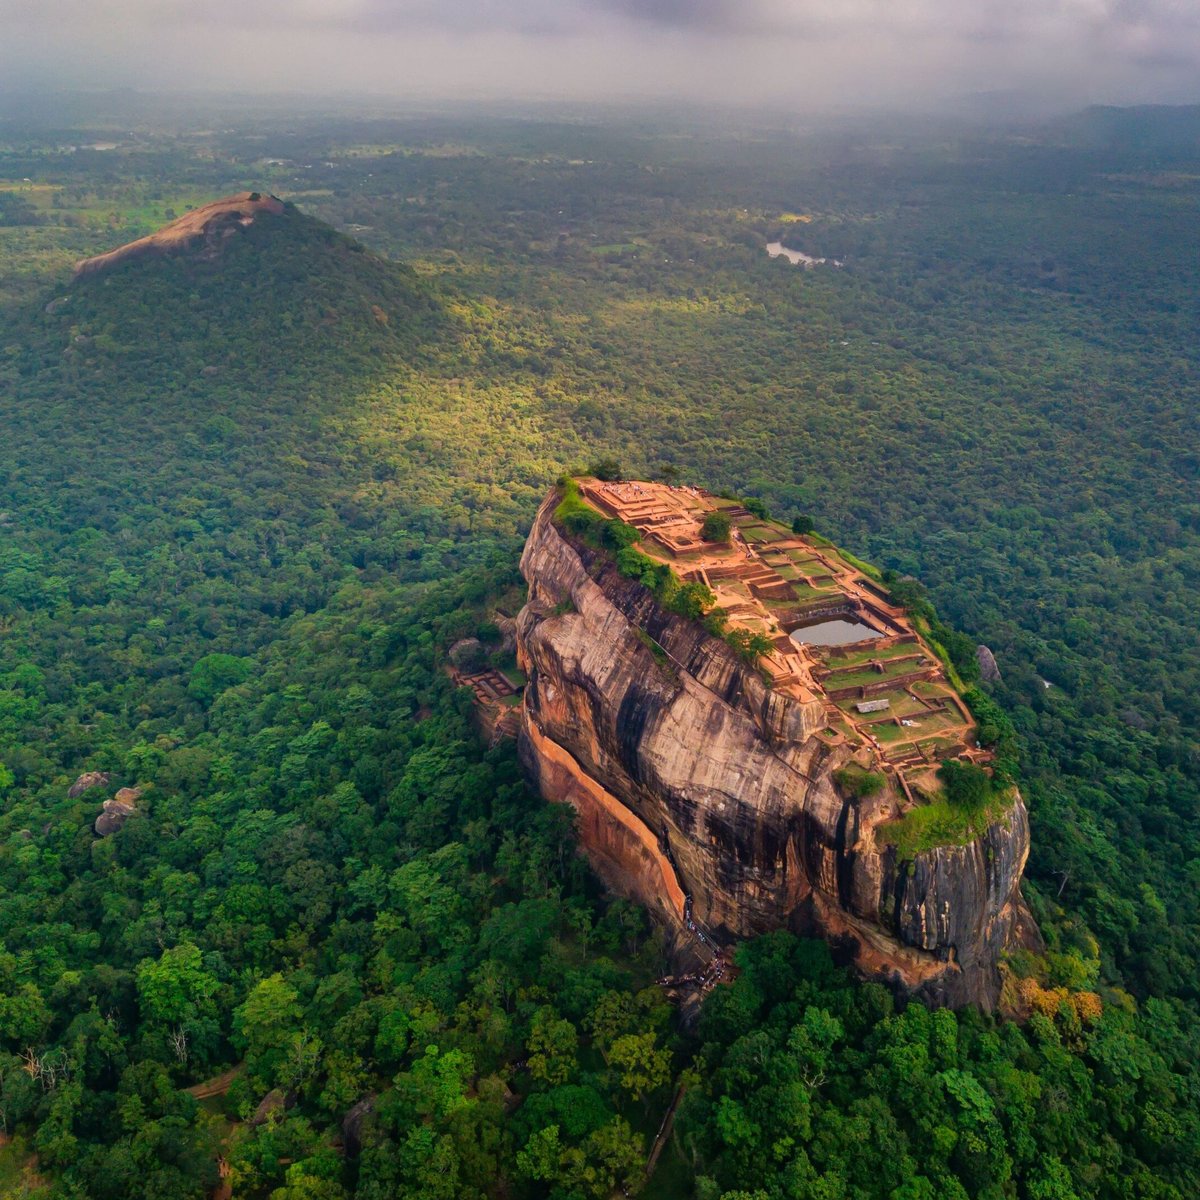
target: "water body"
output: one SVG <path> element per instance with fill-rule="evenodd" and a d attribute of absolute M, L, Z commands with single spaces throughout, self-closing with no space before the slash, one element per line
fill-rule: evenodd
<path fill-rule="evenodd" d="M 870 626 L 858 621 L 837 618 L 823 621 L 794 630 L 789 636 L 798 643 L 825 646 L 842 646 L 878 638 L 883 635 L 877 630 Z"/>
<path fill-rule="evenodd" d="M 800 265 L 807 269 L 827 263 L 839 268 L 843 265 L 840 260 L 814 257 L 797 250 L 790 249 L 777 241 L 766 244 L 766 251 L 771 258 L 784 257 L 794 265 Z"/>

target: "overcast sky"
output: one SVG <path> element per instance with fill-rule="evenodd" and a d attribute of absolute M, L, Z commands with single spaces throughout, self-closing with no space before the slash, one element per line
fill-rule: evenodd
<path fill-rule="evenodd" d="M 650 96 L 844 105 L 938 101 L 965 92 L 1022 89 L 1074 102 L 1200 101 L 1200 0 L 0 0 L 0 87 L 48 86 L 337 91 L 412 94 L 603 97 Z"/>

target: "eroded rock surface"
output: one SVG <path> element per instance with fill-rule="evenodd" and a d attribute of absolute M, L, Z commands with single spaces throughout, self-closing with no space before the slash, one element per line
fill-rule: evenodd
<path fill-rule="evenodd" d="M 938 848 L 901 863 L 893 847 L 876 847 L 874 828 L 896 815 L 893 791 L 855 801 L 840 794 L 832 775 L 851 752 L 816 736 L 826 721 L 821 703 L 803 703 L 769 688 L 725 643 L 660 607 L 648 589 L 622 576 L 611 561 L 555 528 L 552 496 L 539 512 L 521 560 L 530 598 L 517 620 L 519 662 L 529 676 L 519 748 L 528 773 L 546 799 L 571 803 L 579 813 L 582 841 L 593 867 L 612 890 L 641 902 L 673 932 L 678 959 L 778 927 L 823 934 L 863 971 L 935 1003 L 996 1005 L 999 993 L 998 959 L 1008 944 L 1034 926 L 1018 890 L 1028 851 L 1028 822 L 1021 798 L 974 843 Z"/>
<path fill-rule="evenodd" d="M 284 212 L 284 203 L 276 197 L 260 192 L 245 192 L 210 203 L 188 213 L 150 235 L 103 254 L 82 260 L 75 265 L 74 272 L 76 278 L 93 275 L 108 270 L 129 259 L 179 253 L 185 251 L 197 253 L 204 257 L 216 257 L 224 244 L 240 230 L 252 225 L 263 213 L 278 216 Z"/>

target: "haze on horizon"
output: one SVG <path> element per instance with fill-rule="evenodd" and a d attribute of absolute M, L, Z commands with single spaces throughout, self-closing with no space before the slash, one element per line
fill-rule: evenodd
<path fill-rule="evenodd" d="M 1055 104 L 1185 102 L 1200 100 L 1200 6 L 1191 0 L 238 0 L 0 0 L 0 77 L 6 90 L 129 87 L 150 90 L 304 91 L 314 96 L 350 92 L 387 96 L 557 98 L 577 100 L 651 98 L 822 106 L 941 105 L 951 96 L 994 91 L 1039 97 Z"/>

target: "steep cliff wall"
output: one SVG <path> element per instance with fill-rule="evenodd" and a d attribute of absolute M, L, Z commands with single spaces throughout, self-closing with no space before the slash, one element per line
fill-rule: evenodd
<path fill-rule="evenodd" d="M 1019 928 L 1033 927 L 1018 890 L 1028 848 L 1028 823 L 1021 799 L 975 843 L 940 848 L 899 863 L 894 848 L 876 848 L 874 829 L 897 813 L 898 797 L 890 791 L 855 801 L 840 795 L 832 774 L 852 752 L 818 736 L 826 721 L 822 702 L 801 702 L 775 692 L 723 642 L 661 608 L 647 588 L 621 575 L 612 562 L 554 527 L 552 496 L 540 510 L 521 559 L 530 599 L 517 619 L 518 657 L 529 677 L 520 745 L 527 771 L 546 799 L 571 803 L 580 812 L 583 847 L 609 887 L 642 903 L 674 932 L 680 956 L 702 950 L 686 926 L 689 913 L 701 931 L 718 944 L 780 927 L 821 933 L 837 943 L 865 974 L 886 980 L 937 1003 L 995 1005 L 999 989 L 997 958 Z"/>

